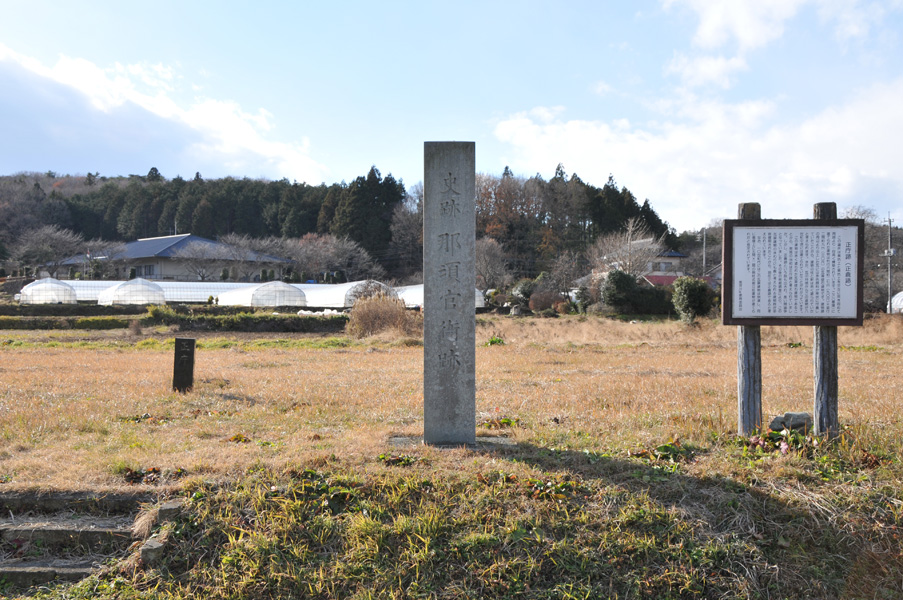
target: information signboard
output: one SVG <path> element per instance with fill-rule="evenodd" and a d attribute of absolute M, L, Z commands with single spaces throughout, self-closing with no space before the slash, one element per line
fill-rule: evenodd
<path fill-rule="evenodd" d="M 725 220 L 723 233 L 722 323 L 729 325 L 862 325 L 862 289 L 864 222 L 861 218 L 841 220 Z"/>

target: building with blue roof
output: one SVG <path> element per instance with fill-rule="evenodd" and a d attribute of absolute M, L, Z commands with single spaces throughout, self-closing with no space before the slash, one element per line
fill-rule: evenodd
<path fill-rule="evenodd" d="M 107 260 L 118 264 L 116 279 L 126 279 L 134 268 L 134 276 L 150 280 L 196 281 L 212 281 L 220 279 L 223 269 L 229 269 L 231 278 L 260 282 L 262 270 L 274 270 L 277 274 L 291 264 L 290 260 L 237 247 L 191 234 L 175 235 L 141 239 L 125 244 L 114 256 L 94 257 L 87 255 L 74 256 L 63 262 L 63 266 L 70 266 L 87 273 L 90 262 L 98 260 Z"/>

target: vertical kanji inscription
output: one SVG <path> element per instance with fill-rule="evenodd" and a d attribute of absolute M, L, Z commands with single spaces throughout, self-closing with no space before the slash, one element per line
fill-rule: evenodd
<path fill-rule="evenodd" d="M 424 148 L 424 433 L 424 443 L 444 445 L 473 444 L 475 440 L 475 282 L 474 259 L 475 235 L 475 144 L 471 142 L 426 142 Z"/>

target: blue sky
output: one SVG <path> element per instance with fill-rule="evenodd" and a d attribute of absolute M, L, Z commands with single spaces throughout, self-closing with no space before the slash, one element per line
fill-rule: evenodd
<path fill-rule="evenodd" d="M 411 185 L 422 179 L 423 141 L 475 140 L 478 171 L 498 175 L 507 164 L 518 175 L 551 177 L 557 164 L 600 187 L 611 174 L 680 232 L 735 216 L 739 202 L 760 202 L 765 218 L 810 218 L 814 202 L 835 201 L 841 213 L 858 204 L 903 223 L 903 0 L 801 0 L 477 1 L 170 2 L 0 0 L 0 175 L 26 171 L 113 175 L 144 174 L 155 165 L 164 176 L 245 177 L 333 183 L 365 174 L 372 164 Z"/>

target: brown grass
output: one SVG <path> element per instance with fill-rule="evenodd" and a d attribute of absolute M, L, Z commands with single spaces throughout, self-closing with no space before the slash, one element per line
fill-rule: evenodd
<path fill-rule="evenodd" d="M 420 314 L 406 309 L 404 302 L 400 299 L 383 295 L 377 295 L 358 299 L 355 303 L 346 326 L 346 331 L 349 336 L 359 339 L 382 334 L 387 334 L 401 337 L 422 336 L 422 319 Z"/>
<path fill-rule="evenodd" d="M 158 468 L 158 480 L 140 484 L 159 488 L 193 479 L 222 480 L 244 473 L 257 464 L 279 469 L 299 465 L 374 468 L 374 457 L 387 450 L 390 437 L 422 434 L 422 347 L 378 341 L 341 348 L 255 348 L 238 336 L 232 348 L 197 350 L 194 390 L 184 396 L 171 392 L 173 351 L 137 350 L 133 332 L 90 334 L 103 343 L 100 348 L 63 347 L 57 344 L 85 334 L 61 333 L 51 338 L 39 332 L 0 332 L 0 384 L 0 475 L 8 480 L 0 489 L 111 489 L 127 485 L 126 473 Z M 736 430 L 736 329 L 709 322 L 690 328 L 675 322 L 633 324 L 593 318 L 527 319 L 481 317 L 477 332 L 477 408 L 479 419 L 517 418 L 521 425 L 505 432 L 519 442 L 542 447 L 566 447 L 576 451 L 620 452 L 664 443 L 673 438 L 701 445 Z M 901 318 L 868 319 L 864 328 L 840 330 L 840 419 L 849 429 L 851 444 L 877 446 L 899 461 L 903 455 L 903 376 L 900 369 L 903 342 Z M 767 415 L 812 408 L 812 328 L 763 328 L 764 411 Z M 441 468 L 453 471 L 475 458 L 466 449 L 442 453 Z M 690 474 L 728 469 L 714 452 L 687 467 Z M 434 448 L 414 447 L 412 451 L 427 458 L 439 456 Z M 504 339 L 505 345 L 483 346 L 493 336 Z M 172 336 L 147 330 L 141 339 Z M 792 463 L 775 463 L 775 468 L 792 469 Z M 213 338 L 198 338 L 212 347 Z"/>

